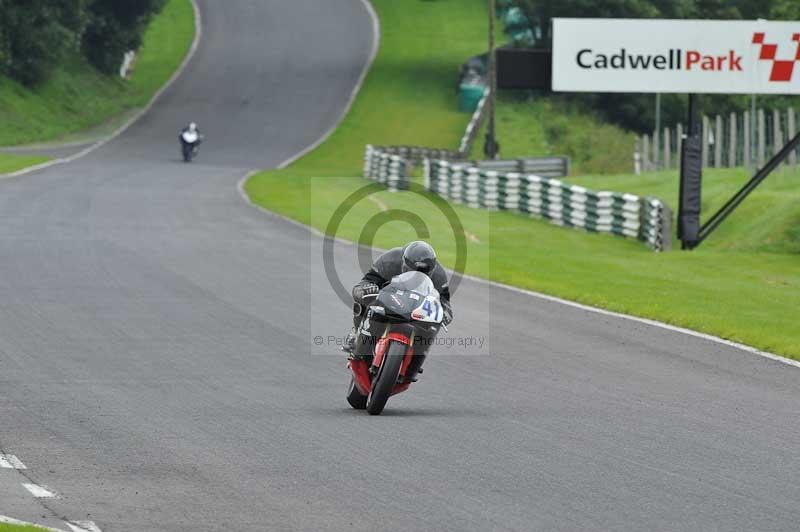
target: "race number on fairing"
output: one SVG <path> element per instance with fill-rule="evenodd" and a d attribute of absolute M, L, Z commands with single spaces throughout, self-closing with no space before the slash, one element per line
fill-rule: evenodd
<path fill-rule="evenodd" d="M 432 322 L 436 323 L 441 322 L 442 318 L 443 310 L 437 297 L 433 296 L 427 296 L 419 307 L 416 308 L 412 313 L 412 318 L 419 321 Z"/>

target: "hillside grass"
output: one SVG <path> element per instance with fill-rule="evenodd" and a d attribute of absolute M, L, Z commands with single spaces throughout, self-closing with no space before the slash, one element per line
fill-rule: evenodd
<path fill-rule="evenodd" d="M 567 155 L 570 159 L 573 174 L 602 174 L 627 172 L 632 171 L 635 135 L 611 124 L 606 123 L 587 110 L 558 96 L 542 97 L 531 91 L 500 91 L 498 98 L 495 125 L 496 137 L 501 145 L 500 158 L 509 159 L 534 156 Z M 484 159 L 483 148 L 487 124 L 485 120 L 469 157 L 474 160 Z"/>
<path fill-rule="evenodd" d="M 694 252 L 654 253 L 637 241 L 563 228 L 518 214 L 484 211 L 454 206 L 469 238 L 466 273 L 624 313 L 651 318 L 748 344 L 800 360 L 800 310 L 800 257 L 795 248 L 800 224 L 799 173 L 786 173 L 769 179 L 715 236 Z M 335 209 L 354 191 L 371 182 L 353 176 L 360 175 L 365 143 L 456 147 L 469 116 L 455 113 L 456 97 L 453 86 L 460 62 L 483 49 L 485 12 L 483 2 L 470 0 L 408 1 L 401 6 L 390 0 L 375 0 L 375 6 L 381 18 L 384 36 L 380 53 L 355 106 L 336 133 L 319 148 L 286 169 L 265 171 L 249 179 L 245 189 L 256 204 L 324 231 Z M 374 198 L 357 203 L 344 219 L 337 236 L 358 241 L 366 221 L 385 209 L 402 208 L 418 214 L 431 228 L 431 239 L 445 265 L 453 266 L 455 258 L 454 238 L 447 222 L 427 200 L 415 194 L 380 192 Z M 570 181 L 590 187 L 660 196 L 674 207 L 678 178 L 674 172 L 641 176 L 625 175 L 574 177 Z M 706 215 L 747 178 L 743 171 L 708 172 L 705 187 Z M 409 226 L 392 221 L 377 232 L 374 245 L 387 249 L 417 237 Z"/>
<path fill-rule="evenodd" d="M 188 51 L 194 36 L 194 14 L 190 0 L 169 0 L 163 10 L 154 17 L 146 31 L 133 74 L 127 81 L 114 76 L 103 76 L 76 53 L 42 85 L 31 89 L 4 77 L 0 77 L 0 145 L 7 146 L 53 140 L 97 126 L 116 116 L 146 104 L 152 96 L 169 78 L 179 66 Z"/>

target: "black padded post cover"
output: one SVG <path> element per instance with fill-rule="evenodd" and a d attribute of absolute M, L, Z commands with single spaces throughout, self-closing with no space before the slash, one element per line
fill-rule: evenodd
<path fill-rule="evenodd" d="M 685 247 L 692 248 L 699 240 L 701 206 L 702 167 L 701 140 L 698 135 L 693 135 L 684 140 L 681 168 L 681 190 L 678 235 Z"/>

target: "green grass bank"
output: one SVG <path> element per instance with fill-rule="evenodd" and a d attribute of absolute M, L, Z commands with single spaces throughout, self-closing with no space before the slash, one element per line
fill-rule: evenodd
<path fill-rule="evenodd" d="M 191 0 L 169 0 L 165 7 L 151 22 L 144 36 L 133 74 L 128 81 L 102 75 L 77 55 L 56 71 L 50 79 L 39 87 L 30 89 L 4 77 L 0 77 L 0 145 L 6 146 L 62 139 L 67 136 L 99 125 L 114 117 L 145 105 L 156 91 L 164 84 L 179 66 L 190 48 L 195 32 L 194 15 Z M 10 167 L 21 161 L 0 153 L 0 168 Z"/>
<path fill-rule="evenodd" d="M 556 96 L 542 98 L 529 91 L 502 91 L 498 97 L 495 131 L 501 146 L 500 158 L 514 158 L 536 156 L 565 155 L 570 157 L 573 173 L 584 174 L 606 174 L 632 171 L 635 135 L 611 124 L 605 123 L 590 112 L 563 98 Z M 484 159 L 483 149 L 486 127 L 485 121 L 470 154 L 472 160 Z"/>
<path fill-rule="evenodd" d="M 8 153 L 0 153 L 0 175 L 5 174 L 12 173 L 27 167 L 33 166 L 49 161 L 48 157 L 36 155 L 20 155 Z"/>
<path fill-rule="evenodd" d="M 27 525 L 23 526 L 19 525 L 5 524 L 0 523 L 0 532 L 42 532 L 46 530 L 46 529 L 40 527 Z"/>
<path fill-rule="evenodd" d="M 786 173 L 772 177 L 707 243 L 694 252 L 653 253 L 635 241 L 563 228 L 513 213 L 488 212 L 454 206 L 469 236 L 467 273 L 620 312 L 647 317 L 731 339 L 800 360 L 800 310 L 800 257 L 796 249 L 800 212 L 796 184 L 800 174 Z M 478 0 L 410 1 L 400 6 L 389 0 L 374 1 L 384 30 L 381 50 L 354 107 L 335 134 L 320 147 L 285 170 L 258 173 L 245 186 L 252 200 L 268 209 L 324 230 L 334 210 L 355 190 L 369 182 L 359 178 L 365 143 L 456 147 L 469 116 L 456 113 L 455 76 L 461 61 L 483 49 L 486 10 Z M 455 261 L 453 238 L 446 221 L 429 202 L 413 194 L 380 192 L 373 201 L 358 202 L 344 220 L 337 236 L 358 240 L 365 221 L 387 208 L 404 208 L 419 214 L 431 227 L 432 241 L 447 266 Z M 677 178 L 674 172 L 641 176 L 623 175 L 575 177 L 571 181 L 588 187 L 658 195 L 675 206 Z M 706 214 L 747 177 L 743 171 L 708 172 L 704 190 Z M 416 237 L 408 225 L 393 221 L 378 231 L 374 244 L 385 249 Z"/>

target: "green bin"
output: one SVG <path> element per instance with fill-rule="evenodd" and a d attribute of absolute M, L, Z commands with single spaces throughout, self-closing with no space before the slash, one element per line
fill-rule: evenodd
<path fill-rule="evenodd" d="M 483 96 L 486 87 L 483 85 L 471 83 L 462 83 L 459 87 L 458 107 L 459 111 L 473 113 L 477 108 L 479 103 Z"/>

